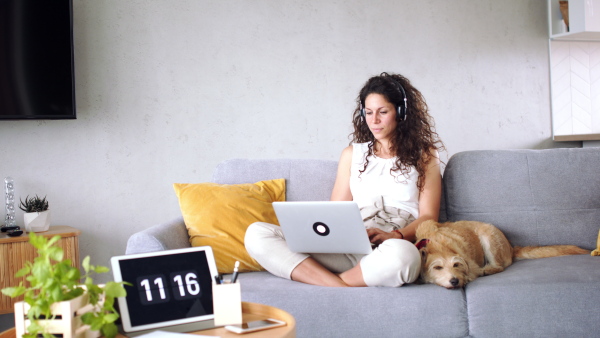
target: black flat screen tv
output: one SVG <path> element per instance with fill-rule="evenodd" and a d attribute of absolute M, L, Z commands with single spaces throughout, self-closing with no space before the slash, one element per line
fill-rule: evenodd
<path fill-rule="evenodd" d="M 76 119 L 74 83 L 74 64 L 72 18 L 72 0 L 0 0 L 0 120 L 53 119 Z"/>

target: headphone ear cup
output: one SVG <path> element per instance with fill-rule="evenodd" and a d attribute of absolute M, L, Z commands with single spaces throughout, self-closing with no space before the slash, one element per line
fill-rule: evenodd
<path fill-rule="evenodd" d="M 399 105 L 398 108 L 398 112 L 399 118 L 401 121 L 405 121 L 407 116 L 407 110 L 408 108 L 406 94 L 403 88 L 401 87 L 400 86 L 403 96 L 404 96 L 403 105 Z"/>
<path fill-rule="evenodd" d="M 362 104 L 362 102 L 358 103 L 360 104 L 359 108 L 360 116 L 363 122 L 364 120 L 365 122 L 365 117 L 366 115 L 365 110 Z"/>
<path fill-rule="evenodd" d="M 405 121 L 406 119 L 406 114 L 405 107 L 399 106 L 397 109 L 397 113 L 400 121 Z"/>

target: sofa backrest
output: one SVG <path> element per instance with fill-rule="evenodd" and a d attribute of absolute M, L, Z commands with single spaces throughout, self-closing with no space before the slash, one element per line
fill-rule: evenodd
<path fill-rule="evenodd" d="M 569 149 L 469 151 L 455 154 L 449 161 L 444 173 L 443 186 L 446 218 L 450 221 L 465 220 L 481 221 L 493 224 L 502 230 L 513 245 L 538 245 L 573 244 L 589 249 L 595 248 L 600 224 L 600 148 L 571 148 Z"/>
<path fill-rule="evenodd" d="M 600 167 L 600 148 L 570 148 L 572 149 L 470 151 L 458 153 L 451 157 L 444 172 L 442 206 L 440 213 L 440 221 L 476 220 L 493 224 L 502 230 L 513 245 L 536 245 L 573 244 L 589 249 L 595 248 L 600 222 L 600 176 L 597 172 Z M 329 200 L 337 172 L 337 162 L 329 160 L 289 159 L 231 159 L 218 164 L 213 174 L 212 182 L 226 184 L 254 183 L 258 181 L 281 178 L 286 178 L 286 197 L 288 201 L 308 201 Z"/>
<path fill-rule="evenodd" d="M 223 162 L 218 165 L 213 173 L 212 181 L 221 184 L 230 184 L 253 183 L 264 180 L 284 178 L 286 182 L 286 201 L 326 201 L 330 199 L 337 171 L 337 162 L 330 160 L 296 159 L 231 159 Z"/>

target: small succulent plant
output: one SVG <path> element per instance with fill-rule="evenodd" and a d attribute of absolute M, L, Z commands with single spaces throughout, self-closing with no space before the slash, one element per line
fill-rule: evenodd
<path fill-rule="evenodd" d="M 45 196 L 42 200 L 36 195 L 35 197 L 31 197 L 27 196 L 24 203 L 20 198 L 20 203 L 19 208 L 27 213 L 40 212 L 47 211 L 49 206 L 48 202 Z"/>

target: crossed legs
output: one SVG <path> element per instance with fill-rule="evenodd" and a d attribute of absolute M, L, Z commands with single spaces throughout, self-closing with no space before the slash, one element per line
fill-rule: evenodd
<path fill-rule="evenodd" d="M 314 254 L 310 255 L 291 252 L 287 246 L 281 229 L 277 226 L 271 224 L 258 222 L 251 225 L 246 232 L 245 242 L 246 248 L 251 256 L 268 271 L 277 276 L 313 285 L 344 287 L 377 286 L 388 286 L 395 287 L 414 282 L 418 277 L 420 269 L 420 254 L 414 245 L 410 242 L 398 239 L 391 239 L 384 242 L 369 255 L 331 254 Z"/>
<path fill-rule="evenodd" d="M 352 268 L 339 274 L 339 275 L 332 272 L 327 269 L 313 258 L 312 257 L 308 257 L 295 267 L 290 276 L 292 280 L 314 285 L 338 287 L 362 287 L 367 286 L 364 281 L 359 263 Z"/>

